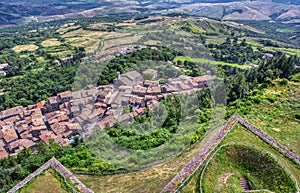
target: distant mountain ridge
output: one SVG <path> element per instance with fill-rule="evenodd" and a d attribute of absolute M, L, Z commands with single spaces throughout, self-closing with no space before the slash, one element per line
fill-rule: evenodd
<path fill-rule="evenodd" d="M 232 20 L 272 20 L 287 21 L 291 19 L 300 19 L 300 0 L 292 0 L 288 1 L 280 0 L 269 0 L 265 1 L 259 0 L 189 0 L 80 0 L 82 1 L 71 0 L 0 0 L 0 26 L 23 24 L 32 21 L 45 21 L 69 18 L 90 17 L 102 14 L 116 13 L 149 12 L 161 13 L 176 12 L 184 13 L 208 17 L 217 19 Z"/>

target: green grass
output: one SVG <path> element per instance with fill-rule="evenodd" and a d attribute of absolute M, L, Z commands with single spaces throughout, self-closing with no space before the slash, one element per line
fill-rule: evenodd
<path fill-rule="evenodd" d="M 209 164 L 207 169 L 205 170 L 203 188 L 205 192 L 241 192 L 242 188 L 239 183 L 239 178 L 246 178 L 251 183 L 253 190 L 258 190 L 265 189 L 277 192 L 296 192 L 296 187 L 292 180 L 280 165 L 269 155 L 264 152 L 251 147 L 240 145 L 231 145 L 222 148 L 212 160 Z"/>
<path fill-rule="evenodd" d="M 256 97 L 250 97 L 250 99 L 241 102 L 241 108 L 232 107 L 229 111 L 236 112 L 256 126 L 274 138 L 279 142 L 290 149 L 294 150 L 300 156 L 300 125 L 292 112 L 298 112 L 300 105 L 300 83 L 290 82 L 288 86 L 281 86 L 277 84 L 274 86 L 269 88 L 262 93 L 257 93 L 257 97 L 261 100 L 254 102 Z M 243 142 L 252 144 L 269 152 L 275 156 L 293 175 L 299 184 L 300 182 L 300 166 L 291 161 L 271 146 L 263 141 L 257 136 L 241 125 L 239 123 L 228 135 L 221 144 L 225 144 L 231 142 Z M 180 192 L 199 192 L 199 177 L 200 173 L 198 170 L 196 174 Z M 233 183 L 235 182 L 234 176 L 232 176 Z"/>
<path fill-rule="evenodd" d="M 293 33 L 298 31 L 290 29 L 285 29 L 279 28 L 275 30 L 277 31 L 275 32 L 286 33 Z"/>
<path fill-rule="evenodd" d="M 263 93 L 259 93 L 255 96 L 251 96 L 249 100 L 243 100 L 241 103 L 241 107 L 237 109 L 233 106 L 230 111 L 236 111 L 242 116 L 274 138 L 288 148 L 294 150 L 300 156 L 300 126 L 299 119 L 296 119 L 293 112 L 299 112 L 300 104 L 300 83 L 290 82 L 288 86 L 284 86 L 276 85 L 269 88 L 265 91 Z M 261 101 L 257 101 L 258 98 Z"/>
<path fill-rule="evenodd" d="M 292 55 L 296 55 L 300 56 L 300 49 L 292 48 L 283 48 L 269 47 L 267 46 L 263 48 L 264 50 L 269 51 L 274 51 L 272 52 L 280 51 L 287 54 Z"/>
<path fill-rule="evenodd" d="M 296 179 L 299 184 L 300 180 L 300 166 L 295 165 L 292 161 L 289 160 L 284 156 L 268 144 L 263 141 L 254 134 L 246 129 L 246 128 L 239 124 L 228 134 L 228 135 L 220 145 L 232 142 L 242 142 L 250 144 L 254 144 L 256 147 L 261 148 L 269 152 L 277 158 L 280 162 L 284 164 L 287 169 L 291 172 Z M 200 168 L 187 184 L 179 191 L 183 193 L 199 192 L 200 182 L 199 184 L 200 177 L 200 173 L 202 168 Z M 216 166 L 215 169 L 223 167 L 224 171 L 217 175 L 212 175 L 209 177 L 204 177 L 204 183 L 208 183 L 208 186 L 214 187 L 213 183 L 216 183 L 217 178 L 222 179 L 227 175 L 234 172 L 230 171 L 226 171 L 227 167 L 225 163 L 223 166 Z M 224 188 L 223 192 L 237 192 L 235 191 L 229 190 L 233 187 L 239 188 L 236 183 L 237 178 L 240 174 L 235 173 L 233 176 L 228 179 L 228 184 L 223 184 L 220 188 Z M 216 190 L 212 192 L 217 192 Z"/>
<path fill-rule="evenodd" d="M 207 31 L 203 29 L 198 27 L 195 25 L 191 23 L 189 23 L 189 26 L 193 33 L 203 33 Z"/>
<path fill-rule="evenodd" d="M 48 169 L 43 173 L 35 178 L 34 180 L 30 182 L 18 192 L 21 193 L 54 193 L 52 192 L 59 193 L 64 193 L 73 192 L 67 186 L 63 180 L 63 179 L 57 172 L 52 169 Z"/>
<path fill-rule="evenodd" d="M 174 59 L 174 61 L 175 63 L 179 61 L 183 62 L 186 61 L 197 63 L 210 63 L 208 64 L 217 65 L 228 66 L 244 69 L 249 68 L 249 66 L 247 65 L 243 65 L 235 63 L 231 63 L 219 61 L 217 61 L 201 58 L 193 58 L 186 56 L 179 56 Z"/>
<path fill-rule="evenodd" d="M 119 192 L 134 193 L 138 192 L 151 193 L 159 193 L 176 175 L 194 156 L 198 153 L 199 149 L 203 148 L 206 142 L 215 134 L 216 134 L 217 130 L 213 130 L 212 132 L 208 134 L 206 138 L 203 139 L 197 144 L 192 148 L 185 151 L 181 154 L 174 158 L 162 164 L 157 165 L 147 169 L 129 173 L 116 175 L 99 176 L 95 175 L 77 175 L 80 181 L 84 183 L 88 187 L 96 193 L 99 192 L 103 193 L 112 192 Z"/>

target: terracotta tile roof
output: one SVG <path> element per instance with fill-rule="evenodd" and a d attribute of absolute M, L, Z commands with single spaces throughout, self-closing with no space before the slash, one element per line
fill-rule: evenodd
<path fill-rule="evenodd" d="M 16 107 L 12 108 L 11 108 L 4 111 L 1 111 L 0 114 L 0 119 L 5 119 L 3 118 L 10 117 L 16 115 L 23 114 L 24 110 L 25 109 L 21 106 Z"/>
<path fill-rule="evenodd" d="M 98 102 L 93 105 L 97 108 L 103 107 L 101 108 L 106 108 L 107 106 L 107 104 L 102 102 Z"/>
<path fill-rule="evenodd" d="M 52 96 L 54 97 L 50 97 L 48 100 L 50 104 L 56 104 L 61 102 L 59 97 L 57 96 Z"/>
<path fill-rule="evenodd" d="M 69 117 L 66 115 L 62 115 L 60 116 L 56 119 L 60 122 L 69 120 Z"/>
<path fill-rule="evenodd" d="M 187 84 L 181 83 L 177 85 L 179 86 L 181 90 L 191 90 L 192 88 L 192 86 Z"/>
<path fill-rule="evenodd" d="M 143 82 L 144 86 L 148 87 L 149 86 L 158 86 L 159 84 L 159 82 L 155 81 L 146 80 L 145 82 L 144 80 L 144 84 Z"/>
<path fill-rule="evenodd" d="M 103 115 L 105 113 L 106 109 L 104 108 L 98 108 L 100 109 L 95 109 L 95 112 L 99 115 Z"/>
<path fill-rule="evenodd" d="M 147 90 L 147 88 L 140 86 L 134 86 L 132 92 L 138 94 L 146 94 Z"/>
<path fill-rule="evenodd" d="M 108 116 L 101 120 L 98 125 L 99 125 L 101 129 L 104 129 L 107 122 L 109 126 L 112 127 L 116 121 L 115 117 L 113 116 L 115 115 L 111 115 L 109 116 Z"/>
<path fill-rule="evenodd" d="M 21 124 L 17 126 L 17 130 L 19 134 L 20 134 L 28 130 L 29 128 L 30 127 L 26 124 Z"/>
<path fill-rule="evenodd" d="M 63 138 L 60 136 L 56 136 L 54 139 L 55 142 L 59 144 L 59 145 L 64 147 L 65 146 L 69 145 L 70 143 L 70 142 L 67 138 Z"/>
<path fill-rule="evenodd" d="M 32 140 L 26 139 L 18 139 L 18 140 L 13 142 L 9 144 L 9 148 L 11 152 L 12 151 L 15 150 L 13 151 L 18 152 L 25 148 L 30 148 L 36 145 Z"/>
<path fill-rule="evenodd" d="M 36 105 L 31 105 L 27 106 L 27 109 L 30 110 L 35 109 L 37 105 L 35 104 Z"/>
<path fill-rule="evenodd" d="M 179 90 L 177 87 L 171 84 L 166 84 L 162 86 L 161 87 L 162 91 L 166 93 L 174 92 Z"/>
<path fill-rule="evenodd" d="M 17 139 L 18 139 L 18 137 L 15 130 L 14 129 L 12 125 L 8 126 L 3 126 L 1 131 L 0 132 L 2 132 L 3 138 L 7 144 L 8 143 L 9 143 Z"/>
<path fill-rule="evenodd" d="M 59 123 L 58 122 L 54 122 L 54 123 L 50 125 L 51 129 L 54 130 L 59 126 Z"/>
<path fill-rule="evenodd" d="M 213 79 L 213 77 L 209 75 L 205 75 L 203 76 L 193 77 L 193 80 L 198 83 L 201 82 L 209 81 Z"/>
<path fill-rule="evenodd" d="M 143 108 L 139 108 L 134 111 L 139 115 L 144 114 L 145 113 L 145 109 Z"/>
<path fill-rule="evenodd" d="M 147 94 L 160 94 L 161 92 L 161 87 L 159 86 L 149 86 L 147 89 Z"/>
<path fill-rule="evenodd" d="M 37 108 L 42 109 L 44 106 L 46 101 L 44 100 L 42 101 L 37 103 Z"/>
<path fill-rule="evenodd" d="M 99 91 L 95 88 L 92 88 L 88 90 L 87 91 L 88 96 L 96 95 Z"/>
<path fill-rule="evenodd" d="M 30 127 L 30 130 L 31 132 L 34 131 L 46 130 L 47 129 L 45 125 L 43 126 L 34 126 Z"/>
<path fill-rule="evenodd" d="M 23 140 L 24 139 L 32 138 L 32 135 L 29 130 L 27 130 L 23 132 L 20 134 L 20 136 Z"/>
<path fill-rule="evenodd" d="M 121 123 L 131 121 L 132 119 L 132 115 L 131 117 L 129 113 L 125 114 L 124 114 L 118 117 L 117 120 L 117 121 Z"/>
<path fill-rule="evenodd" d="M 145 101 L 153 100 L 157 100 L 157 96 L 147 95 L 145 97 Z"/>
<path fill-rule="evenodd" d="M 8 153 L 7 152 L 4 148 L 5 147 L 0 146 L 0 159 L 4 159 L 4 158 L 8 157 Z"/>
<path fill-rule="evenodd" d="M 73 130 L 82 130 L 82 129 L 79 123 L 70 123 L 67 125 L 68 129 Z"/>
<path fill-rule="evenodd" d="M 47 144 L 49 144 L 49 140 L 52 139 L 53 139 L 57 136 L 52 132 L 48 131 L 42 131 L 40 136 L 39 136 L 41 141 L 42 141 Z"/>
<path fill-rule="evenodd" d="M 70 91 L 64 91 L 66 92 L 59 93 L 56 95 L 62 99 L 69 98 L 73 97 L 72 96 L 72 92 Z"/>
<path fill-rule="evenodd" d="M 74 99 L 78 99 L 82 98 L 81 91 L 74 91 L 76 92 L 72 92 L 72 95 Z"/>

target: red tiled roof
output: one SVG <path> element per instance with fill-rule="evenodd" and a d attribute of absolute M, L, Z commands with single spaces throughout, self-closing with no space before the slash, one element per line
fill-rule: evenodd
<path fill-rule="evenodd" d="M 45 103 L 44 99 L 43 101 L 37 103 L 37 107 L 38 109 L 42 109 L 44 107 Z"/>
<path fill-rule="evenodd" d="M 52 139 L 53 139 L 57 136 L 52 132 L 46 131 L 41 132 L 41 135 L 39 136 L 41 141 L 45 142 L 43 143 L 49 144 L 49 140 Z"/>
<path fill-rule="evenodd" d="M 9 143 L 17 139 L 18 139 L 18 137 L 13 127 L 11 126 L 9 126 L 5 128 L 1 130 L 1 131 L 3 135 L 3 139 L 8 143 Z"/>
<path fill-rule="evenodd" d="M 5 147 L 0 146 L 0 159 L 4 159 L 4 158 L 8 157 L 8 153 L 7 152 L 4 148 Z"/>
<path fill-rule="evenodd" d="M 147 93 L 150 94 L 157 94 L 161 93 L 161 87 L 159 86 L 149 86 L 147 89 Z"/>
<path fill-rule="evenodd" d="M 70 91 L 64 91 L 66 92 L 58 93 L 57 96 L 58 96 L 63 99 L 63 98 L 67 98 L 72 97 L 72 92 Z"/>
<path fill-rule="evenodd" d="M 206 75 L 202 76 L 195 77 L 192 79 L 196 82 L 200 82 L 209 81 L 213 79 L 213 77 L 209 75 Z"/>
<path fill-rule="evenodd" d="M 98 124 L 102 130 L 103 129 L 104 129 L 107 122 L 108 124 L 111 128 L 116 121 L 115 117 L 113 116 L 115 115 L 111 115 L 109 116 L 108 116 L 101 120 L 99 124 Z"/>

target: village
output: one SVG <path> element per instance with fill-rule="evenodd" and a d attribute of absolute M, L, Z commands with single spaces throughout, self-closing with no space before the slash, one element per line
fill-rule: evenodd
<path fill-rule="evenodd" d="M 158 81 L 154 81 L 158 78 L 158 70 L 148 69 L 142 72 L 130 71 L 123 74 L 117 73 L 117 77 L 112 84 L 101 86 L 90 86 L 86 89 L 77 91 L 65 91 L 36 104 L 25 107 L 20 106 L 5 110 L 0 113 L 0 159 L 10 156 L 16 155 L 25 148 L 35 148 L 38 142 L 42 142 L 49 144 L 50 139 L 52 139 L 61 146 L 66 146 L 70 144 L 74 136 L 79 134 L 83 135 L 87 135 L 91 133 L 95 127 L 99 127 L 104 130 L 107 125 L 111 127 L 117 122 L 121 123 L 132 121 L 134 117 L 144 114 L 146 107 L 150 109 L 157 105 L 161 100 L 165 99 L 168 95 L 185 94 L 197 91 L 206 86 L 213 80 L 212 76 L 208 75 L 192 77 L 182 75 L 176 78 L 169 78 L 167 83 L 160 85 Z M 125 106 L 130 106 L 133 111 L 124 113 L 122 109 Z M 151 75 L 151 80 L 144 80 L 144 75 Z"/>

